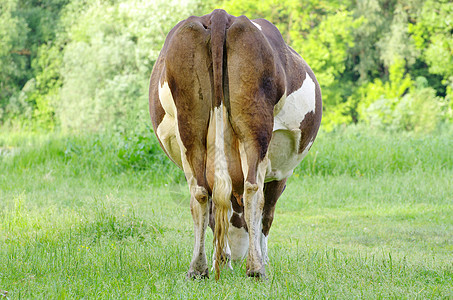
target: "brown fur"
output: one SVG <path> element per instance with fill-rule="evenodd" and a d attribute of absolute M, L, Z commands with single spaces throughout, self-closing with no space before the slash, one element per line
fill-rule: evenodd
<path fill-rule="evenodd" d="M 283 192 L 286 186 L 286 179 L 279 181 L 272 181 L 265 184 L 264 190 L 265 204 L 264 202 L 262 225 L 263 223 L 262 231 L 265 236 L 268 236 L 274 217 L 274 214 L 277 200 Z"/>

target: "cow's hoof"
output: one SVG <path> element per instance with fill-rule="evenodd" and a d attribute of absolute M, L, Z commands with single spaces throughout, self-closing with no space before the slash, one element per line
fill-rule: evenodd
<path fill-rule="evenodd" d="M 187 279 L 205 279 L 209 278 L 209 271 L 207 267 L 206 270 L 202 272 L 194 270 L 188 272 L 187 275 Z"/>
<path fill-rule="evenodd" d="M 252 277 L 258 279 L 266 279 L 266 277 L 264 269 L 262 270 L 255 271 L 247 270 L 247 273 L 246 273 L 248 277 Z"/>

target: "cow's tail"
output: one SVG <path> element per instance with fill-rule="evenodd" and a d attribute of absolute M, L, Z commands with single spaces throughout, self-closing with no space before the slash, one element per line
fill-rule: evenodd
<path fill-rule="evenodd" d="M 228 21 L 228 17 L 225 11 L 221 10 L 215 10 L 211 17 L 211 48 L 213 67 L 213 81 L 214 86 L 213 91 L 213 118 L 215 121 L 215 164 L 214 182 L 212 196 L 215 207 L 215 224 L 214 233 L 215 259 L 215 277 L 218 281 L 220 274 L 220 265 L 226 262 L 226 257 L 223 257 L 228 229 L 229 222 L 228 219 L 228 212 L 231 206 L 230 198 L 231 200 L 232 187 L 231 178 L 228 172 L 228 168 L 225 151 L 225 143 L 229 143 L 225 139 L 225 127 L 228 121 L 227 110 L 224 104 L 223 83 L 223 62 L 226 28 Z"/>

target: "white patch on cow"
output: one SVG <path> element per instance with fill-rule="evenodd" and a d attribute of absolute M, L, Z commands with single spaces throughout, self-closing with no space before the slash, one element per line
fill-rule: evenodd
<path fill-rule="evenodd" d="M 159 83 L 158 92 L 159 96 L 159 100 L 165 112 L 164 117 L 160 123 L 157 128 L 156 133 L 160 140 L 165 150 L 173 161 L 182 168 L 181 150 L 176 137 L 177 134 L 176 129 L 177 122 L 176 115 L 176 107 L 169 87 L 167 81 L 162 84 Z"/>
<path fill-rule="evenodd" d="M 274 126 L 273 131 L 280 130 L 278 129 L 289 130 L 298 129 L 306 114 L 310 112 L 315 112 L 315 84 L 312 78 L 306 72 L 306 77 L 301 87 L 297 90 L 287 96 L 283 107 L 277 115 L 274 120 Z"/>
<path fill-rule="evenodd" d="M 254 25 L 260 30 L 262 30 L 261 26 L 255 22 L 252 21 L 253 25 Z"/>
<path fill-rule="evenodd" d="M 261 247 L 263 262 L 266 264 L 268 264 L 269 260 L 268 255 L 268 236 L 265 236 L 262 232 L 261 241 Z"/>
<path fill-rule="evenodd" d="M 239 150 L 241 161 L 241 166 L 244 178 L 247 178 L 248 170 L 248 166 L 246 153 L 244 144 L 241 141 L 239 144 Z"/>
<path fill-rule="evenodd" d="M 249 244 L 249 236 L 247 232 L 244 227 L 238 228 L 234 226 L 230 223 L 228 234 L 228 238 L 231 250 L 231 256 L 232 260 L 240 260 L 244 259 L 247 253 L 248 248 Z"/>
<path fill-rule="evenodd" d="M 284 105 L 286 101 L 286 89 L 284 93 L 282 96 L 275 106 L 274 107 L 273 115 L 274 117 L 278 115 L 284 106 Z"/>
<path fill-rule="evenodd" d="M 263 190 L 265 179 L 265 177 L 267 166 L 269 162 L 268 155 L 266 155 L 262 161 L 258 164 L 257 171 L 257 183 L 259 187 L 259 191 L 262 192 Z M 262 203 L 264 206 L 264 195 L 262 195 L 263 197 L 263 203 Z M 262 209 L 262 208 L 263 207 L 259 208 Z"/>
<path fill-rule="evenodd" d="M 314 81 L 307 73 L 304 81 L 299 89 L 287 96 L 282 107 L 274 119 L 273 134 L 269 148 L 269 163 L 267 167 L 266 177 L 265 181 L 280 180 L 287 178 L 292 175 L 294 169 L 301 161 L 305 157 L 313 142 L 312 140 L 302 152 L 298 154 L 301 135 L 300 124 L 308 113 L 315 112 L 315 106 L 316 102 L 315 97 L 316 93 L 315 90 L 316 86 Z"/>
<path fill-rule="evenodd" d="M 166 113 L 173 117 L 177 116 L 176 115 L 176 107 L 167 81 L 164 81 L 163 85 L 159 83 L 158 91 L 159 97 L 160 102 L 162 106 Z"/>

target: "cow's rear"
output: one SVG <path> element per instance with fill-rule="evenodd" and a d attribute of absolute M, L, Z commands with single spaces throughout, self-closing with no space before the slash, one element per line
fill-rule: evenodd
<path fill-rule="evenodd" d="M 234 17 L 221 10 L 215 10 L 211 14 L 200 17 L 191 17 L 179 23 L 169 34 L 151 75 L 150 96 L 150 112 L 155 132 L 166 154 L 184 170 L 191 194 L 190 206 L 194 222 L 195 242 L 193 256 L 188 275 L 192 277 L 208 275 L 208 266 L 204 247 L 205 232 L 208 222 L 214 230 L 216 279 L 222 262 L 229 262 L 230 258 L 241 258 L 247 253 L 247 274 L 252 277 L 265 275 L 264 266 L 267 256 L 267 237 L 272 221 L 276 202 L 284 188 L 287 178 L 309 149 L 318 129 L 321 115 L 319 86 L 311 71 L 302 59 L 284 43 L 278 30 L 266 20 L 251 21 L 244 16 Z M 285 117 L 295 100 L 298 107 L 314 107 L 311 111 L 302 112 Z M 315 85 L 306 85 L 303 90 L 303 83 L 310 81 Z M 278 150 L 279 144 L 284 145 L 285 149 Z"/>

